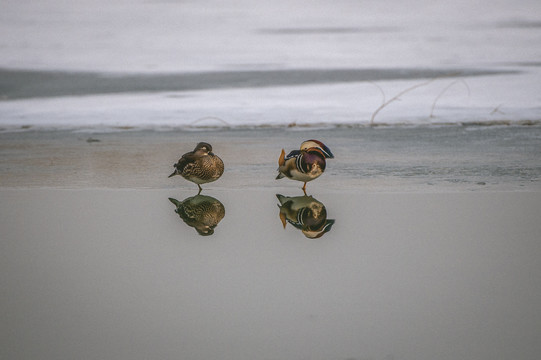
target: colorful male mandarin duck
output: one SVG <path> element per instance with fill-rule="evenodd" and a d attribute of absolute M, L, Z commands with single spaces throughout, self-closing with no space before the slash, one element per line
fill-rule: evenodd
<path fill-rule="evenodd" d="M 291 179 L 304 182 L 302 189 L 306 193 L 306 183 L 319 177 L 325 170 L 327 158 L 334 158 L 334 156 L 328 147 L 318 140 L 306 140 L 301 145 L 300 150 L 293 150 L 286 156 L 283 148 L 279 160 L 278 175 L 276 179 L 287 177 Z"/>
<path fill-rule="evenodd" d="M 195 148 L 194 150 L 183 155 L 174 166 L 175 170 L 169 177 L 176 175 L 180 175 L 186 179 L 198 185 L 199 193 L 202 191 L 200 184 L 212 182 L 220 178 L 224 171 L 224 165 L 222 160 L 212 152 L 212 146 L 209 144 L 201 141 Z"/>

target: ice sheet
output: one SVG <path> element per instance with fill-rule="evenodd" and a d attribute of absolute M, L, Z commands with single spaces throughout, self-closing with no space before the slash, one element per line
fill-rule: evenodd
<path fill-rule="evenodd" d="M 86 93 L 68 92 L 48 99 L 14 99 L 8 85 L 0 78 L 0 127 L 11 130 L 23 127 L 137 127 L 280 126 L 299 124 L 316 126 L 344 124 L 365 125 L 373 121 L 383 124 L 417 124 L 479 122 L 539 122 L 541 118 L 541 47 L 532 45 L 541 43 L 541 4 L 537 1 L 461 1 L 449 2 L 424 0 L 405 3 L 398 1 L 276 1 L 271 3 L 240 0 L 226 2 L 152 1 L 75 1 L 68 3 L 58 0 L 30 2 L 4 1 L 0 22 L 0 67 L 7 71 L 32 70 L 104 75 L 109 77 L 228 72 L 267 71 L 288 71 L 292 73 L 290 84 L 269 83 L 255 86 L 248 81 L 244 87 L 229 88 L 225 83 L 197 90 L 160 86 L 147 93 L 132 85 L 113 93 L 98 88 Z M 437 72 L 451 69 L 460 72 L 466 69 L 511 73 L 477 77 L 462 76 L 441 78 L 435 74 L 427 75 L 432 82 L 409 91 L 371 118 L 381 104 L 401 92 L 426 82 L 428 78 L 389 79 L 377 73 L 397 69 L 411 72 L 426 69 Z M 295 71 L 371 68 L 376 76 L 365 81 L 298 84 L 294 81 Z M 45 81 L 36 76 L 34 83 Z"/>

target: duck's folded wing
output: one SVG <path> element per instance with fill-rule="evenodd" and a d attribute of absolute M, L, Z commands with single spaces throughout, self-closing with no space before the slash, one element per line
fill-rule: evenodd
<path fill-rule="evenodd" d="M 182 172 L 185 167 L 189 164 L 191 164 L 195 162 L 197 158 L 194 154 L 190 153 L 187 153 L 182 156 L 174 166 L 178 169 L 179 172 Z"/>
<path fill-rule="evenodd" d="M 301 153 L 301 151 L 299 150 L 292 150 L 285 158 L 286 161 L 290 159 L 298 157 Z"/>

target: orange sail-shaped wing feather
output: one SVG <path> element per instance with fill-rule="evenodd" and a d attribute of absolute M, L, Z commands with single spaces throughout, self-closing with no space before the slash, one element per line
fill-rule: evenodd
<path fill-rule="evenodd" d="M 278 162 L 279 166 L 283 166 L 285 163 L 285 151 L 283 148 Z"/>

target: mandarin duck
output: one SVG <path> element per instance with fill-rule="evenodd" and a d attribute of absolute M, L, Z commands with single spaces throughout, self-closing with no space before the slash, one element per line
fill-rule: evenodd
<path fill-rule="evenodd" d="M 327 219 L 327 213 L 324 204 L 320 202 L 311 196 L 305 196 L 289 197 L 278 194 L 276 194 L 279 201 L 280 216 L 284 229 L 287 223 L 289 223 L 301 231 L 307 238 L 314 239 L 319 238 L 331 230 L 335 220 Z"/>
<path fill-rule="evenodd" d="M 279 173 L 276 179 L 287 177 L 291 179 L 304 182 L 302 189 L 306 194 L 306 183 L 319 177 L 325 170 L 327 158 L 334 158 L 334 156 L 328 147 L 318 140 L 307 140 L 302 143 L 299 150 L 293 150 L 286 156 L 283 148 L 278 162 L 279 164 L 278 171 Z"/>
<path fill-rule="evenodd" d="M 201 142 L 197 144 L 194 150 L 183 155 L 174 166 L 175 170 L 169 177 L 180 175 L 186 179 L 198 185 L 199 191 L 198 195 L 202 190 L 200 184 L 212 182 L 220 178 L 224 171 L 224 165 L 222 160 L 212 152 L 212 147 L 209 143 Z"/>
<path fill-rule="evenodd" d="M 195 195 L 197 196 L 190 197 L 182 201 L 179 201 L 173 198 L 168 198 L 176 207 L 175 211 L 186 224 L 194 228 L 202 236 L 212 235 L 215 228 L 225 215 L 225 207 L 220 201 L 213 197 L 202 195 Z"/>

